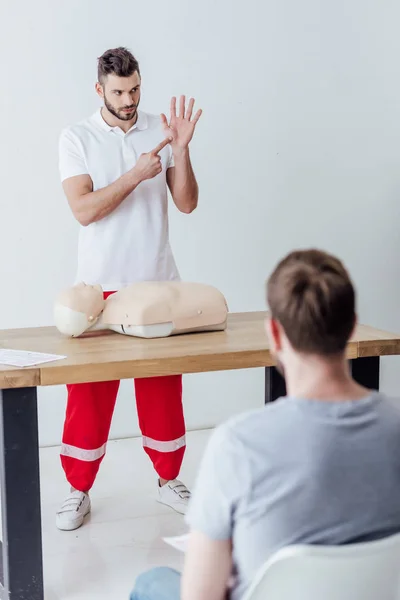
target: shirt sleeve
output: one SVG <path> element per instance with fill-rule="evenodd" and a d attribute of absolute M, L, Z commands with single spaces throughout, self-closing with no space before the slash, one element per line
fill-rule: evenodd
<path fill-rule="evenodd" d="M 167 167 L 167 169 L 171 167 L 174 167 L 175 165 L 173 154 L 171 147 L 169 145 L 169 161 Z"/>
<path fill-rule="evenodd" d="M 210 440 L 201 463 L 200 469 L 185 518 L 186 522 L 192 530 L 199 531 L 211 539 L 218 540 L 224 540 L 232 538 L 236 510 L 239 502 L 246 492 L 248 473 L 243 463 L 243 453 L 238 446 L 242 445 L 234 437 L 225 425 L 216 429 Z"/>
<path fill-rule="evenodd" d="M 61 135 L 59 141 L 59 169 L 61 181 L 79 175 L 88 174 L 88 171 L 84 157 L 78 141 L 74 135 L 70 130 L 64 130 Z"/>

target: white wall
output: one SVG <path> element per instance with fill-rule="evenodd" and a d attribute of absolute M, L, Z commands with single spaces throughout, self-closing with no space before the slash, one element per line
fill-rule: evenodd
<path fill-rule="evenodd" d="M 2 285 L 0 328 L 51 324 L 52 301 L 57 292 L 74 278 L 77 229 L 62 194 L 57 172 L 57 142 L 61 128 L 90 114 L 98 106 L 94 90 L 97 57 L 107 48 L 126 44 L 141 62 L 144 94 L 141 107 L 158 113 L 168 109 L 170 95 L 193 94 L 204 111 L 192 148 L 193 161 L 202 192 L 197 213 L 187 217 L 171 210 L 171 239 L 183 277 L 215 284 L 226 294 L 232 311 L 264 309 L 263 281 L 279 257 L 292 248 L 315 245 L 339 254 L 350 268 L 360 292 L 360 319 L 376 326 L 400 331 L 399 237 L 400 213 L 400 39 L 398 33 L 400 6 L 395 0 L 264 0 L 204 0 L 200 3 L 178 0 L 111 3 L 95 0 L 26 0 L 16 3 L 4 2 L 0 9 L 0 40 L 2 81 L 0 134 L 1 160 L 0 280 Z M 259 370 L 186 376 L 185 406 L 189 428 L 215 424 L 236 411 L 262 404 L 263 372 Z M 59 442 L 65 406 L 64 389 L 40 389 L 40 431 L 42 445 Z M 118 437 L 138 433 L 130 382 L 123 383 L 111 434 Z M 398 358 L 383 360 L 383 388 L 393 392 L 400 384 Z"/>

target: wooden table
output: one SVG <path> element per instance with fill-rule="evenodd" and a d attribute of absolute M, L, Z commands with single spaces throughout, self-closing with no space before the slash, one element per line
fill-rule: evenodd
<path fill-rule="evenodd" d="M 93 333 L 79 339 L 65 339 L 52 327 L 0 331 L 0 347 L 66 355 L 67 359 L 31 368 L 19 369 L 0 366 L 0 474 L 3 538 L 1 551 L 0 586 L 1 596 L 14 600 L 43 600 L 42 550 L 37 405 L 37 386 L 155 376 L 260 367 L 266 369 L 265 402 L 272 401 L 286 392 L 284 382 L 274 367 L 274 361 L 268 348 L 264 327 L 266 312 L 230 314 L 227 331 L 222 332 L 190 334 L 164 339 L 144 340 L 112 333 Z M 360 325 L 354 337 L 349 343 L 347 352 L 355 379 L 369 387 L 379 389 L 379 356 L 400 354 L 400 336 Z"/>

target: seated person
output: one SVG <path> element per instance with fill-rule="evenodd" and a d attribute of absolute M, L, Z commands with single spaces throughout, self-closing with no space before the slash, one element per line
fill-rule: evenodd
<path fill-rule="evenodd" d="M 323 252 L 311 250 L 291 253 L 276 268 L 267 284 L 267 296 L 271 317 L 267 323 L 269 345 L 286 380 L 287 396 L 262 408 L 234 418 L 216 429 L 206 450 L 186 518 L 190 531 L 183 576 L 167 568 L 155 569 L 139 576 L 131 600 L 221 600 L 227 596 L 234 600 L 242 599 L 258 570 L 271 555 L 282 547 L 296 543 L 338 545 L 377 539 L 400 531 L 400 403 L 380 393 L 363 388 L 352 379 L 345 351 L 356 322 L 354 288 L 347 272 L 339 260 Z"/>

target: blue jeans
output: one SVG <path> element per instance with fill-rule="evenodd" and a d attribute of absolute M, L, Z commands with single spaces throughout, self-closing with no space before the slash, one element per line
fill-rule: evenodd
<path fill-rule="evenodd" d="M 136 581 L 134 589 L 129 600 L 180 600 L 180 592 L 181 574 L 174 570 L 166 567 L 157 567 L 140 575 Z"/>

